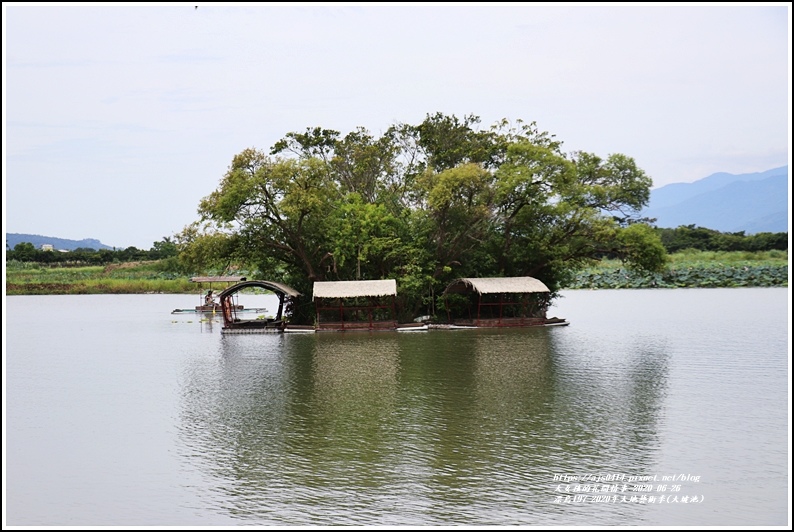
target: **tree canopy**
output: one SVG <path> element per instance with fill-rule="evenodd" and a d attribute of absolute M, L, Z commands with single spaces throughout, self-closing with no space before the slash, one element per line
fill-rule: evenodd
<path fill-rule="evenodd" d="M 395 124 L 379 137 L 360 127 L 344 136 L 334 129 L 310 128 L 302 133 L 288 133 L 267 152 L 249 147 L 234 157 L 218 188 L 199 202 L 200 219 L 177 236 L 182 260 L 198 269 L 218 267 L 232 260 L 255 266 L 263 278 L 284 282 L 309 295 L 313 281 L 397 278 L 399 288 L 399 308 L 404 319 L 433 311 L 436 297 L 450 281 L 462 277 L 536 276 L 555 293 L 574 272 L 606 255 L 622 257 L 630 267 L 652 271 L 662 268 L 666 257 L 658 236 L 640 221 L 638 213 L 647 204 L 652 181 L 630 156 L 615 153 L 604 158 L 587 152 L 564 153 L 554 136 L 538 130 L 535 123 L 501 121 L 487 129 L 479 129 L 480 118 L 472 115 L 461 118 L 439 114 L 430 115 L 419 125 Z"/>

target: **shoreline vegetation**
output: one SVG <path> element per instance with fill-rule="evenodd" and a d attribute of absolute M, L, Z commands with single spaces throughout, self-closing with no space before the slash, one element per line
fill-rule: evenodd
<path fill-rule="evenodd" d="M 596 266 L 579 271 L 562 289 L 714 288 L 719 287 L 788 287 L 788 256 L 786 251 L 736 252 L 714 252 L 686 250 L 670 254 L 665 273 L 642 274 L 626 269 L 619 260 L 604 260 Z M 93 266 L 53 265 L 12 260 L 6 262 L 6 295 L 127 294 L 197 294 L 201 288 L 189 280 L 189 276 L 163 269 L 162 261 L 140 261 Z M 252 276 L 251 272 L 226 272 L 229 276 L 238 274 Z"/>
<path fill-rule="evenodd" d="M 691 250 L 686 250 L 668 255 L 669 261 L 663 273 L 639 273 L 627 269 L 618 261 L 603 261 L 597 266 L 579 271 L 572 282 L 568 283 L 563 289 L 682 288 L 779 287 L 787 287 L 789 274 L 787 251 L 778 250 L 755 252 L 715 252 Z"/>

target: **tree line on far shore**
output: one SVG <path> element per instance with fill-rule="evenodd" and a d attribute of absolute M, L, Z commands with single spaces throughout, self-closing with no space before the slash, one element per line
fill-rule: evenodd
<path fill-rule="evenodd" d="M 45 250 L 34 247 L 33 243 L 25 242 L 18 243 L 13 249 L 6 249 L 6 260 L 14 260 L 22 262 L 34 262 L 44 264 L 54 264 L 63 265 L 67 264 L 82 265 L 104 265 L 114 263 L 150 261 L 158 261 L 177 257 L 179 253 L 178 247 L 171 237 L 165 237 L 162 241 L 154 242 L 150 250 L 144 250 L 134 247 L 128 247 L 124 249 L 107 249 L 79 248 L 69 251 Z M 173 261 L 173 268 L 177 271 L 182 270 L 177 261 Z"/>
<path fill-rule="evenodd" d="M 155 242 L 149 250 L 130 247 L 123 249 L 106 249 L 78 248 L 69 252 L 47 251 L 36 248 L 30 243 L 25 242 L 18 244 L 12 249 L 6 249 L 6 260 L 58 265 L 103 265 L 115 263 L 142 261 L 165 261 L 162 269 L 186 275 L 199 274 L 178 261 L 179 249 L 171 237 L 164 237 L 161 241 Z M 743 232 L 722 232 L 693 225 L 674 228 L 653 228 L 659 235 L 667 253 L 672 254 L 687 250 L 719 252 L 743 252 L 788 251 L 788 232 L 747 234 Z"/>

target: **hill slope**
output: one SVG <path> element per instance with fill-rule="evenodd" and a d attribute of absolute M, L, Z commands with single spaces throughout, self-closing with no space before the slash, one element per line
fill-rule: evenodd
<path fill-rule="evenodd" d="M 38 249 L 44 244 L 51 244 L 55 250 L 59 249 L 72 251 L 78 248 L 89 248 L 97 250 L 104 249 L 113 249 L 113 247 L 102 244 L 99 240 L 93 239 L 73 240 L 47 236 L 26 234 L 10 233 L 6 233 L 6 243 L 7 249 L 13 249 L 18 243 L 28 242 Z"/>
<path fill-rule="evenodd" d="M 683 225 L 695 225 L 723 232 L 736 232 L 743 231 L 747 234 L 762 232 L 788 232 L 788 167 L 784 166 L 763 172 L 747 174 L 737 174 L 717 173 L 692 183 L 675 183 L 651 191 L 649 207 L 642 212 L 642 216 L 656 219 L 657 227 L 673 228 Z"/>

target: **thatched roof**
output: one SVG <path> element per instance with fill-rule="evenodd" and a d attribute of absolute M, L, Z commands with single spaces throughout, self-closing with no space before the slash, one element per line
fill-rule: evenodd
<path fill-rule="evenodd" d="M 385 280 L 345 281 L 321 282 L 315 282 L 313 290 L 313 299 L 320 298 L 350 298 L 355 297 L 378 296 L 396 295 L 396 280 L 392 279 Z"/>
<path fill-rule="evenodd" d="M 190 280 L 191 282 L 202 283 L 225 282 L 238 282 L 247 280 L 245 277 L 237 276 L 208 276 L 206 277 L 191 277 Z"/>
<path fill-rule="evenodd" d="M 472 290 L 481 294 L 502 293 L 524 293 L 549 292 L 548 287 L 539 280 L 532 277 L 506 277 L 502 278 L 461 278 L 454 281 L 446 288 L 444 293 L 462 293 Z"/>

